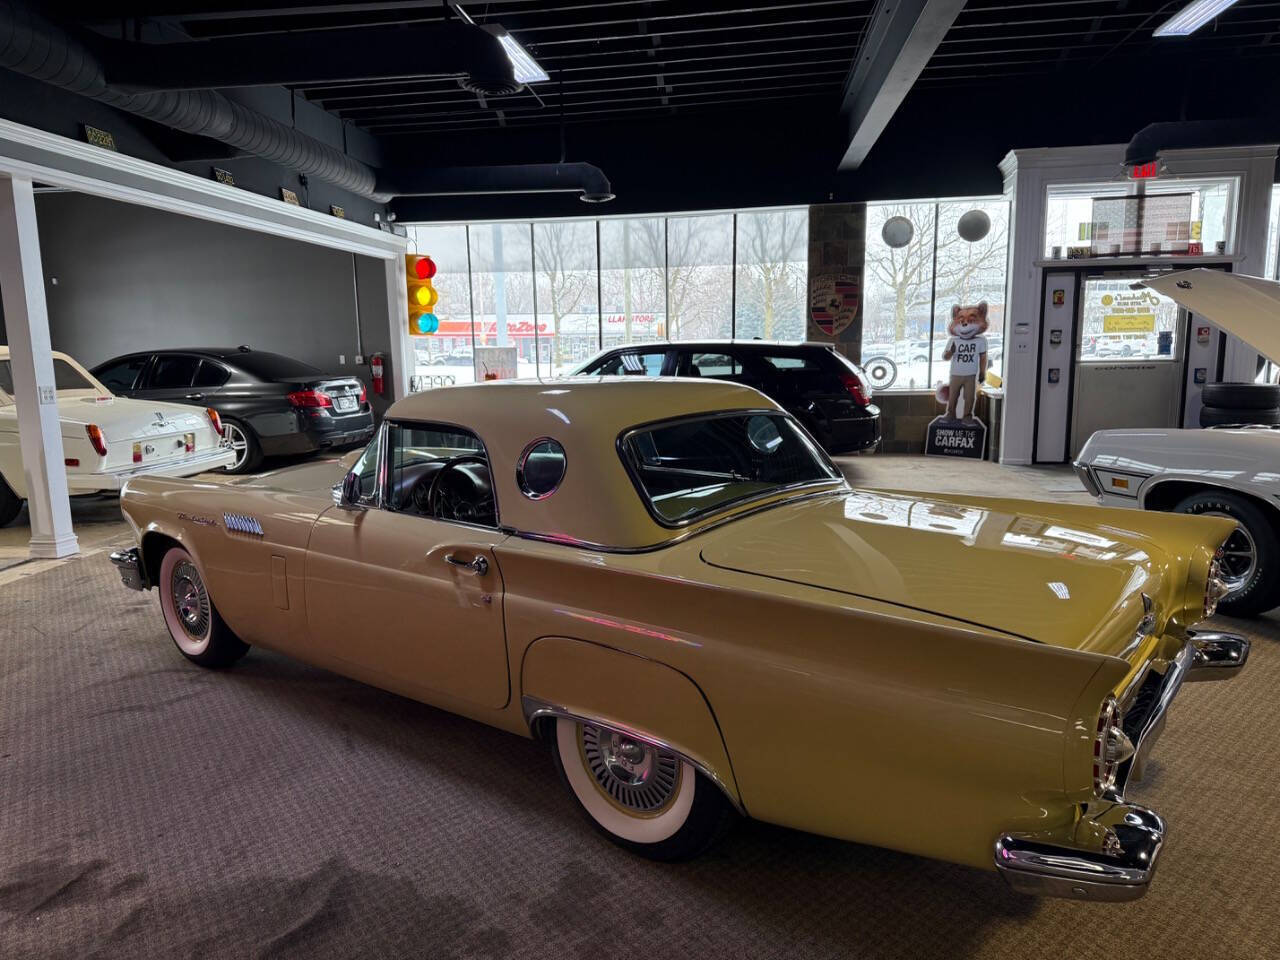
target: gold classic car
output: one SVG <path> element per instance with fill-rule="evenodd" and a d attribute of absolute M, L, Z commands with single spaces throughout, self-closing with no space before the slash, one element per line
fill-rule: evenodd
<path fill-rule="evenodd" d="M 342 482 L 330 462 L 227 483 L 150 477 L 129 481 L 121 503 L 139 544 L 112 557 L 128 587 L 158 587 L 162 616 L 180 652 L 201 666 L 227 667 L 256 644 L 548 744 L 562 779 L 588 819 L 622 847 L 659 860 L 698 854 L 740 816 L 999 871 L 1017 891 L 1098 900 L 1133 900 L 1148 888 L 1166 831 L 1159 815 L 1126 799 L 1183 680 L 1229 678 L 1247 659 L 1246 639 L 1192 629 L 1212 612 L 1219 592 L 1216 551 L 1234 528 L 1228 520 L 1004 500 L 851 489 L 808 433 L 754 389 L 716 381 L 601 379 L 483 384 L 434 390 L 398 401 Z"/>

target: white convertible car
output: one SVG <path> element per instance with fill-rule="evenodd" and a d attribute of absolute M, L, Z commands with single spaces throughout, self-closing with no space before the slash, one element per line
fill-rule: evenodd
<path fill-rule="evenodd" d="M 1083 484 L 1103 505 L 1226 516 L 1240 525 L 1224 545 L 1221 566 L 1227 592 L 1218 607 L 1227 615 L 1253 616 L 1280 605 L 1280 426 L 1255 425 L 1241 426 L 1222 425 L 1206 429 L 1122 429 L 1098 431 L 1087 441 L 1073 467 Z M 1271 359 L 1280 358 L 1280 284 L 1262 279 L 1201 269 L 1169 274 L 1144 283 L 1237 335 Z"/>
<path fill-rule="evenodd" d="M 53 353 L 56 394 L 69 491 L 72 495 L 118 492 L 125 480 L 140 475 L 186 476 L 231 465 L 235 454 L 223 444 L 221 423 L 215 410 L 169 403 L 147 402 L 117 397 L 68 355 Z M 17 517 L 27 492 L 20 446 L 8 347 L 0 346 L 0 527 Z"/>

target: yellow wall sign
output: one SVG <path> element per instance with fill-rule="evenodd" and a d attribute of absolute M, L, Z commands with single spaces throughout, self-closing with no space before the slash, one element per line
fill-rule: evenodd
<path fill-rule="evenodd" d="M 1155 331 L 1155 314 L 1151 313 L 1141 314 L 1111 314 L 1103 317 L 1103 333 L 1149 333 Z"/>
<path fill-rule="evenodd" d="M 86 124 L 82 125 L 84 136 L 86 142 L 95 146 L 113 151 L 117 151 L 117 147 L 112 134 L 108 131 L 92 126 Z"/>

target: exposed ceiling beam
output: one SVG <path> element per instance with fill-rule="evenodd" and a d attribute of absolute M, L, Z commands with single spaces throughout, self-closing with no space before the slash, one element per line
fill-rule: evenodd
<path fill-rule="evenodd" d="M 859 167 L 930 59 L 963 7 L 965 0 L 879 0 L 844 86 L 841 114 L 847 125 L 848 145 L 837 168 L 842 171 L 855 170 Z"/>

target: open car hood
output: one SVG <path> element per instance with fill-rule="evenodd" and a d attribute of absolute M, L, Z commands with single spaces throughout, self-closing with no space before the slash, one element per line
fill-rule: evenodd
<path fill-rule="evenodd" d="M 1240 338 L 1273 361 L 1280 362 L 1280 282 L 1204 268 L 1172 273 L 1143 281 L 1144 285 L 1172 299 L 1189 310 L 1204 317 Z"/>

